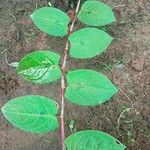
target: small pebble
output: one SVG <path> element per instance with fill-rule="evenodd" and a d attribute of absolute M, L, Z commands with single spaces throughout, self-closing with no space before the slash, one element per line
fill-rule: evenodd
<path fill-rule="evenodd" d="M 137 71 L 142 71 L 144 68 L 144 64 L 145 62 L 143 57 L 139 57 L 139 58 L 132 59 L 131 66 L 133 68 Z"/>

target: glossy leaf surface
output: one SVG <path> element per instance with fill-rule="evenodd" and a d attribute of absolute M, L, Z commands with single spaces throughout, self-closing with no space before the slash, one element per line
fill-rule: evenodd
<path fill-rule="evenodd" d="M 88 25 L 93 26 L 103 26 L 113 22 L 116 21 L 115 17 L 113 13 L 113 12 L 110 7 L 103 3 L 98 1 L 89 1 L 91 0 L 84 2 L 84 4 L 83 4 L 79 13 L 78 16 L 77 16 L 80 21 Z"/>
<path fill-rule="evenodd" d="M 51 7 L 45 7 L 41 8 L 37 10 L 31 14 L 31 17 L 35 25 L 42 31 L 49 34 L 49 35 L 58 36 L 62 36 L 60 37 L 67 35 L 68 28 L 69 18 L 64 12 L 58 9 Z"/>
<path fill-rule="evenodd" d="M 75 58 L 90 58 L 95 56 L 105 51 L 110 44 L 112 40 L 112 37 L 110 36 L 105 32 L 96 28 L 85 28 L 78 31 L 77 31 L 70 35 L 69 39 L 71 47 L 70 50 L 70 55 Z"/>
<path fill-rule="evenodd" d="M 66 147 L 67 145 L 67 150 L 125 150 L 126 147 L 115 138 L 108 134 L 103 132 L 92 130 L 86 130 L 84 131 L 80 131 L 69 136 L 65 141 Z"/>
<path fill-rule="evenodd" d="M 68 86 L 66 89 L 66 93 L 65 95 L 66 97 L 69 101 L 78 105 L 87 106 L 91 106 L 100 104 L 105 102 L 111 98 L 118 90 L 117 89 L 111 82 L 107 77 L 95 71 L 83 69 L 79 69 L 81 70 L 69 71 L 67 75 L 67 80 Z"/>
<path fill-rule="evenodd" d="M 31 53 L 27 55 L 20 61 L 18 66 L 17 68 L 17 72 L 25 79 L 32 82 L 41 84 L 48 83 L 52 82 L 60 78 L 61 74 L 61 71 L 58 65 L 59 63 L 60 56 L 57 54 L 50 51 L 38 51 Z"/>
<path fill-rule="evenodd" d="M 24 96 L 16 98 L 13 99 L 9 101 L 3 106 L 2 111 L 4 115 L 10 123 L 11 123 L 16 127 L 22 130 L 33 133 L 45 133 L 54 130 L 59 127 L 56 115 L 58 110 L 58 106 L 56 102 L 54 100 L 41 96 L 29 95 L 31 96 Z"/>

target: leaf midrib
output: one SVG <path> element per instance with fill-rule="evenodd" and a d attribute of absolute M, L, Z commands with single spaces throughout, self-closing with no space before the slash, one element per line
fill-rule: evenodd
<path fill-rule="evenodd" d="M 3 111 L 4 112 L 9 113 L 22 115 L 25 116 L 39 117 L 55 117 L 55 114 L 43 114 L 45 115 L 41 114 L 37 114 L 23 113 L 10 111 L 7 110 L 7 112 L 4 108 Z"/>
<path fill-rule="evenodd" d="M 88 86 L 83 85 L 82 87 L 82 85 L 74 84 L 70 84 L 67 86 L 75 87 L 84 88 L 88 88 L 86 89 L 90 88 L 97 89 L 108 90 L 113 88 L 109 88 L 103 87 L 105 88 L 97 87 L 98 86 L 95 87 L 90 85 Z"/>
<path fill-rule="evenodd" d="M 57 18 L 57 20 L 55 19 L 44 18 L 41 16 L 40 18 L 44 20 L 45 21 L 53 23 L 52 24 L 53 26 L 53 24 L 62 26 L 63 28 L 64 26 L 64 25 L 68 24 L 68 23 Z"/>
<path fill-rule="evenodd" d="M 43 68 L 41 69 L 45 68 L 45 69 L 53 67 L 58 67 L 58 65 L 54 64 L 56 65 L 47 64 L 49 65 L 41 65 L 28 68 L 24 69 L 20 69 L 22 70 L 18 72 L 26 71 L 32 68 L 32 69 L 36 69 L 37 68 L 38 69 Z"/>

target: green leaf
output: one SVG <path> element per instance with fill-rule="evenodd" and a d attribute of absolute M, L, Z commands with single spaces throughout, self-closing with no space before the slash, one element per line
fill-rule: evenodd
<path fill-rule="evenodd" d="M 110 7 L 103 3 L 98 1 L 86 1 L 82 6 L 80 11 L 77 17 L 78 17 L 79 20 L 84 23 L 91 26 L 103 26 L 113 22 L 116 21 L 115 17 L 113 13 L 113 12 Z"/>
<path fill-rule="evenodd" d="M 58 109 L 58 105 L 54 100 L 41 96 L 30 95 L 28 96 L 24 96 L 16 98 L 13 99 L 9 101 L 2 107 L 2 111 L 3 113 L 10 123 L 11 123 L 16 127 L 22 130 L 33 133 L 45 133 L 56 129 L 59 125 L 58 126 L 58 121 L 56 116 Z"/>
<path fill-rule="evenodd" d="M 69 18 L 65 13 L 58 9 L 51 7 L 44 7 L 42 8 L 41 8 L 37 10 L 32 14 L 31 14 L 30 18 L 31 17 L 35 25 L 42 31 L 49 34 L 50 35 L 57 36 L 61 36 L 61 37 L 66 35 L 68 31 L 68 28 Z"/>
<path fill-rule="evenodd" d="M 69 71 L 67 75 L 67 80 L 68 86 L 66 89 L 65 97 L 71 102 L 76 104 L 78 105 L 87 106 L 91 106 L 100 104 L 105 102 L 111 98 L 118 90 L 117 89 L 111 82 L 107 77 L 95 71 L 83 69 L 79 69 L 81 70 Z"/>
<path fill-rule="evenodd" d="M 70 55 L 75 58 L 90 58 L 95 56 L 103 52 L 110 44 L 113 38 L 110 36 L 105 32 L 101 30 L 94 28 L 84 28 L 70 35 L 69 39 L 71 47 L 70 50 Z"/>
<path fill-rule="evenodd" d="M 115 138 L 108 134 L 100 131 L 90 130 L 86 130 L 84 131 L 80 131 L 69 136 L 65 141 L 66 147 L 67 145 L 67 150 L 125 150 L 126 146 L 125 146 L 121 143 Z"/>
<path fill-rule="evenodd" d="M 20 61 L 18 66 L 17 68 L 17 72 L 25 79 L 29 81 L 31 81 L 35 83 L 41 84 L 48 83 L 52 82 L 60 78 L 61 74 L 61 71 L 58 65 L 59 63 L 60 56 L 57 54 L 50 51 L 38 51 L 31 53 L 27 55 Z"/>

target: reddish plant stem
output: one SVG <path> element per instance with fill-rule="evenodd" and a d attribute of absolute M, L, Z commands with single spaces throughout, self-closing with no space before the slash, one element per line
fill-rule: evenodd
<path fill-rule="evenodd" d="M 78 3 L 76 8 L 74 20 L 73 20 L 71 25 L 68 31 L 68 36 L 65 49 L 64 50 L 64 55 L 61 66 L 62 73 L 61 80 L 61 90 L 60 94 L 61 100 L 61 112 L 60 116 L 61 128 L 61 138 L 62 150 L 66 150 L 65 143 L 64 144 L 65 138 L 65 134 L 64 119 L 64 110 L 65 106 L 64 101 L 64 96 L 66 85 L 65 81 L 66 71 L 66 63 L 68 54 L 67 54 L 69 50 L 70 44 L 68 39 L 72 32 L 74 27 L 74 25 L 76 21 L 77 16 L 79 9 L 81 1 L 82 0 L 78 0 Z"/>

